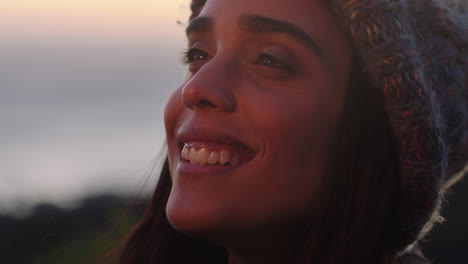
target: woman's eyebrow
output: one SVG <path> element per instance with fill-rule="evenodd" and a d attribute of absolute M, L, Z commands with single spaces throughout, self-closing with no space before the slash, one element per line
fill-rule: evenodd
<path fill-rule="evenodd" d="M 298 26 L 287 22 L 282 21 L 267 17 L 255 15 L 241 15 L 238 20 L 238 27 L 243 31 L 255 34 L 276 33 L 281 33 L 286 34 L 290 36 L 303 43 L 307 47 L 312 50 L 315 54 L 322 58 L 326 58 L 322 48 L 319 46 L 318 42 Z"/>
<path fill-rule="evenodd" d="M 186 29 L 186 35 L 188 36 L 193 33 L 205 33 L 209 32 L 213 30 L 214 22 L 213 18 L 206 16 L 199 16 L 190 21 L 190 22 Z"/>
<path fill-rule="evenodd" d="M 298 26 L 290 23 L 263 16 L 253 15 L 243 15 L 238 18 L 237 24 L 240 30 L 248 33 L 257 34 L 280 33 L 289 35 L 302 43 L 322 59 L 325 59 L 325 54 L 319 45 L 318 42 Z M 186 35 L 188 36 L 193 33 L 206 33 L 212 31 L 214 27 L 214 21 L 212 17 L 206 16 L 198 16 L 190 22 L 186 29 Z"/>

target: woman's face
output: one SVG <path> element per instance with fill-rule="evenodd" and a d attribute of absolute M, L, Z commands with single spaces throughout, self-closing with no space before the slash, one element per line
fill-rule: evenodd
<path fill-rule="evenodd" d="M 165 123 L 170 171 L 173 184 L 166 210 L 168 218 L 173 226 L 183 232 L 208 236 L 215 234 L 249 232 L 260 226 L 265 227 L 302 219 L 313 212 L 321 202 L 318 198 L 319 192 L 328 192 L 321 187 L 324 175 L 325 163 L 338 122 L 342 114 L 349 78 L 351 59 L 350 43 L 335 23 L 333 17 L 318 0 L 208 0 L 200 14 L 188 27 L 188 75 L 185 82 L 173 92 L 165 108 Z"/>

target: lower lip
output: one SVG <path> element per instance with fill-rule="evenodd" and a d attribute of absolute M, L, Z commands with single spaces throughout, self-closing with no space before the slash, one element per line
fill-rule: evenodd
<path fill-rule="evenodd" d="M 218 165 L 208 165 L 192 164 L 184 159 L 179 159 L 179 161 L 176 170 L 177 174 L 183 176 L 194 176 L 192 177 L 198 176 L 205 175 L 224 174 L 232 171 L 242 166 L 242 164 L 234 166 L 230 165 L 224 165 L 226 166 Z"/>

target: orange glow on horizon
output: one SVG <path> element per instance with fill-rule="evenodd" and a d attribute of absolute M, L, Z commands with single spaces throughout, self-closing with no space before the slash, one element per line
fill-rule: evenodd
<path fill-rule="evenodd" d="M 189 13 L 189 0 L 39 0 L 0 0 L 0 29 L 6 29 L 12 31 L 16 29 L 23 30 L 31 29 L 62 30 L 81 30 L 95 32 L 109 31 L 120 32 L 124 32 L 145 31 L 149 29 L 170 33 L 177 27 L 177 21 L 186 21 Z"/>

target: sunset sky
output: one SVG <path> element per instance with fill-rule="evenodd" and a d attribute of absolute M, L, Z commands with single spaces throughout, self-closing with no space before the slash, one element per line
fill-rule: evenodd
<path fill-rule="evenodd" d="M 189 14 L 188 0 L 0 0 L 0 213 L 21 214 L 30 206 L 42 202 L 49 202 L 62 206 L 69 206 L 84 196 L 105 191 L 136 193 L 153 188 L 156 177 L 147 177 L 147 172 L 155 162 L 164 138 L 163 111 L 168 96 L 184 79 L 186 70 L 180 59 L 185 46 L 184 25 L 179 25 L 176 21 L 186 22 Z"/>
<path fill-rule="evenodd" d="M 183 0 L 68 0 L 0 0 L 0 28 L 7 31 L 26 32 L 41 30 L 64 34 L 68 33 L 97 35 L 118 34 L 122 35 L 129 34 L 145 34 L 150 31 L 167 36 L 176 36 L 174 29 L 177 20 L 186 21 L 188 10 L 189 0 Z"/>

